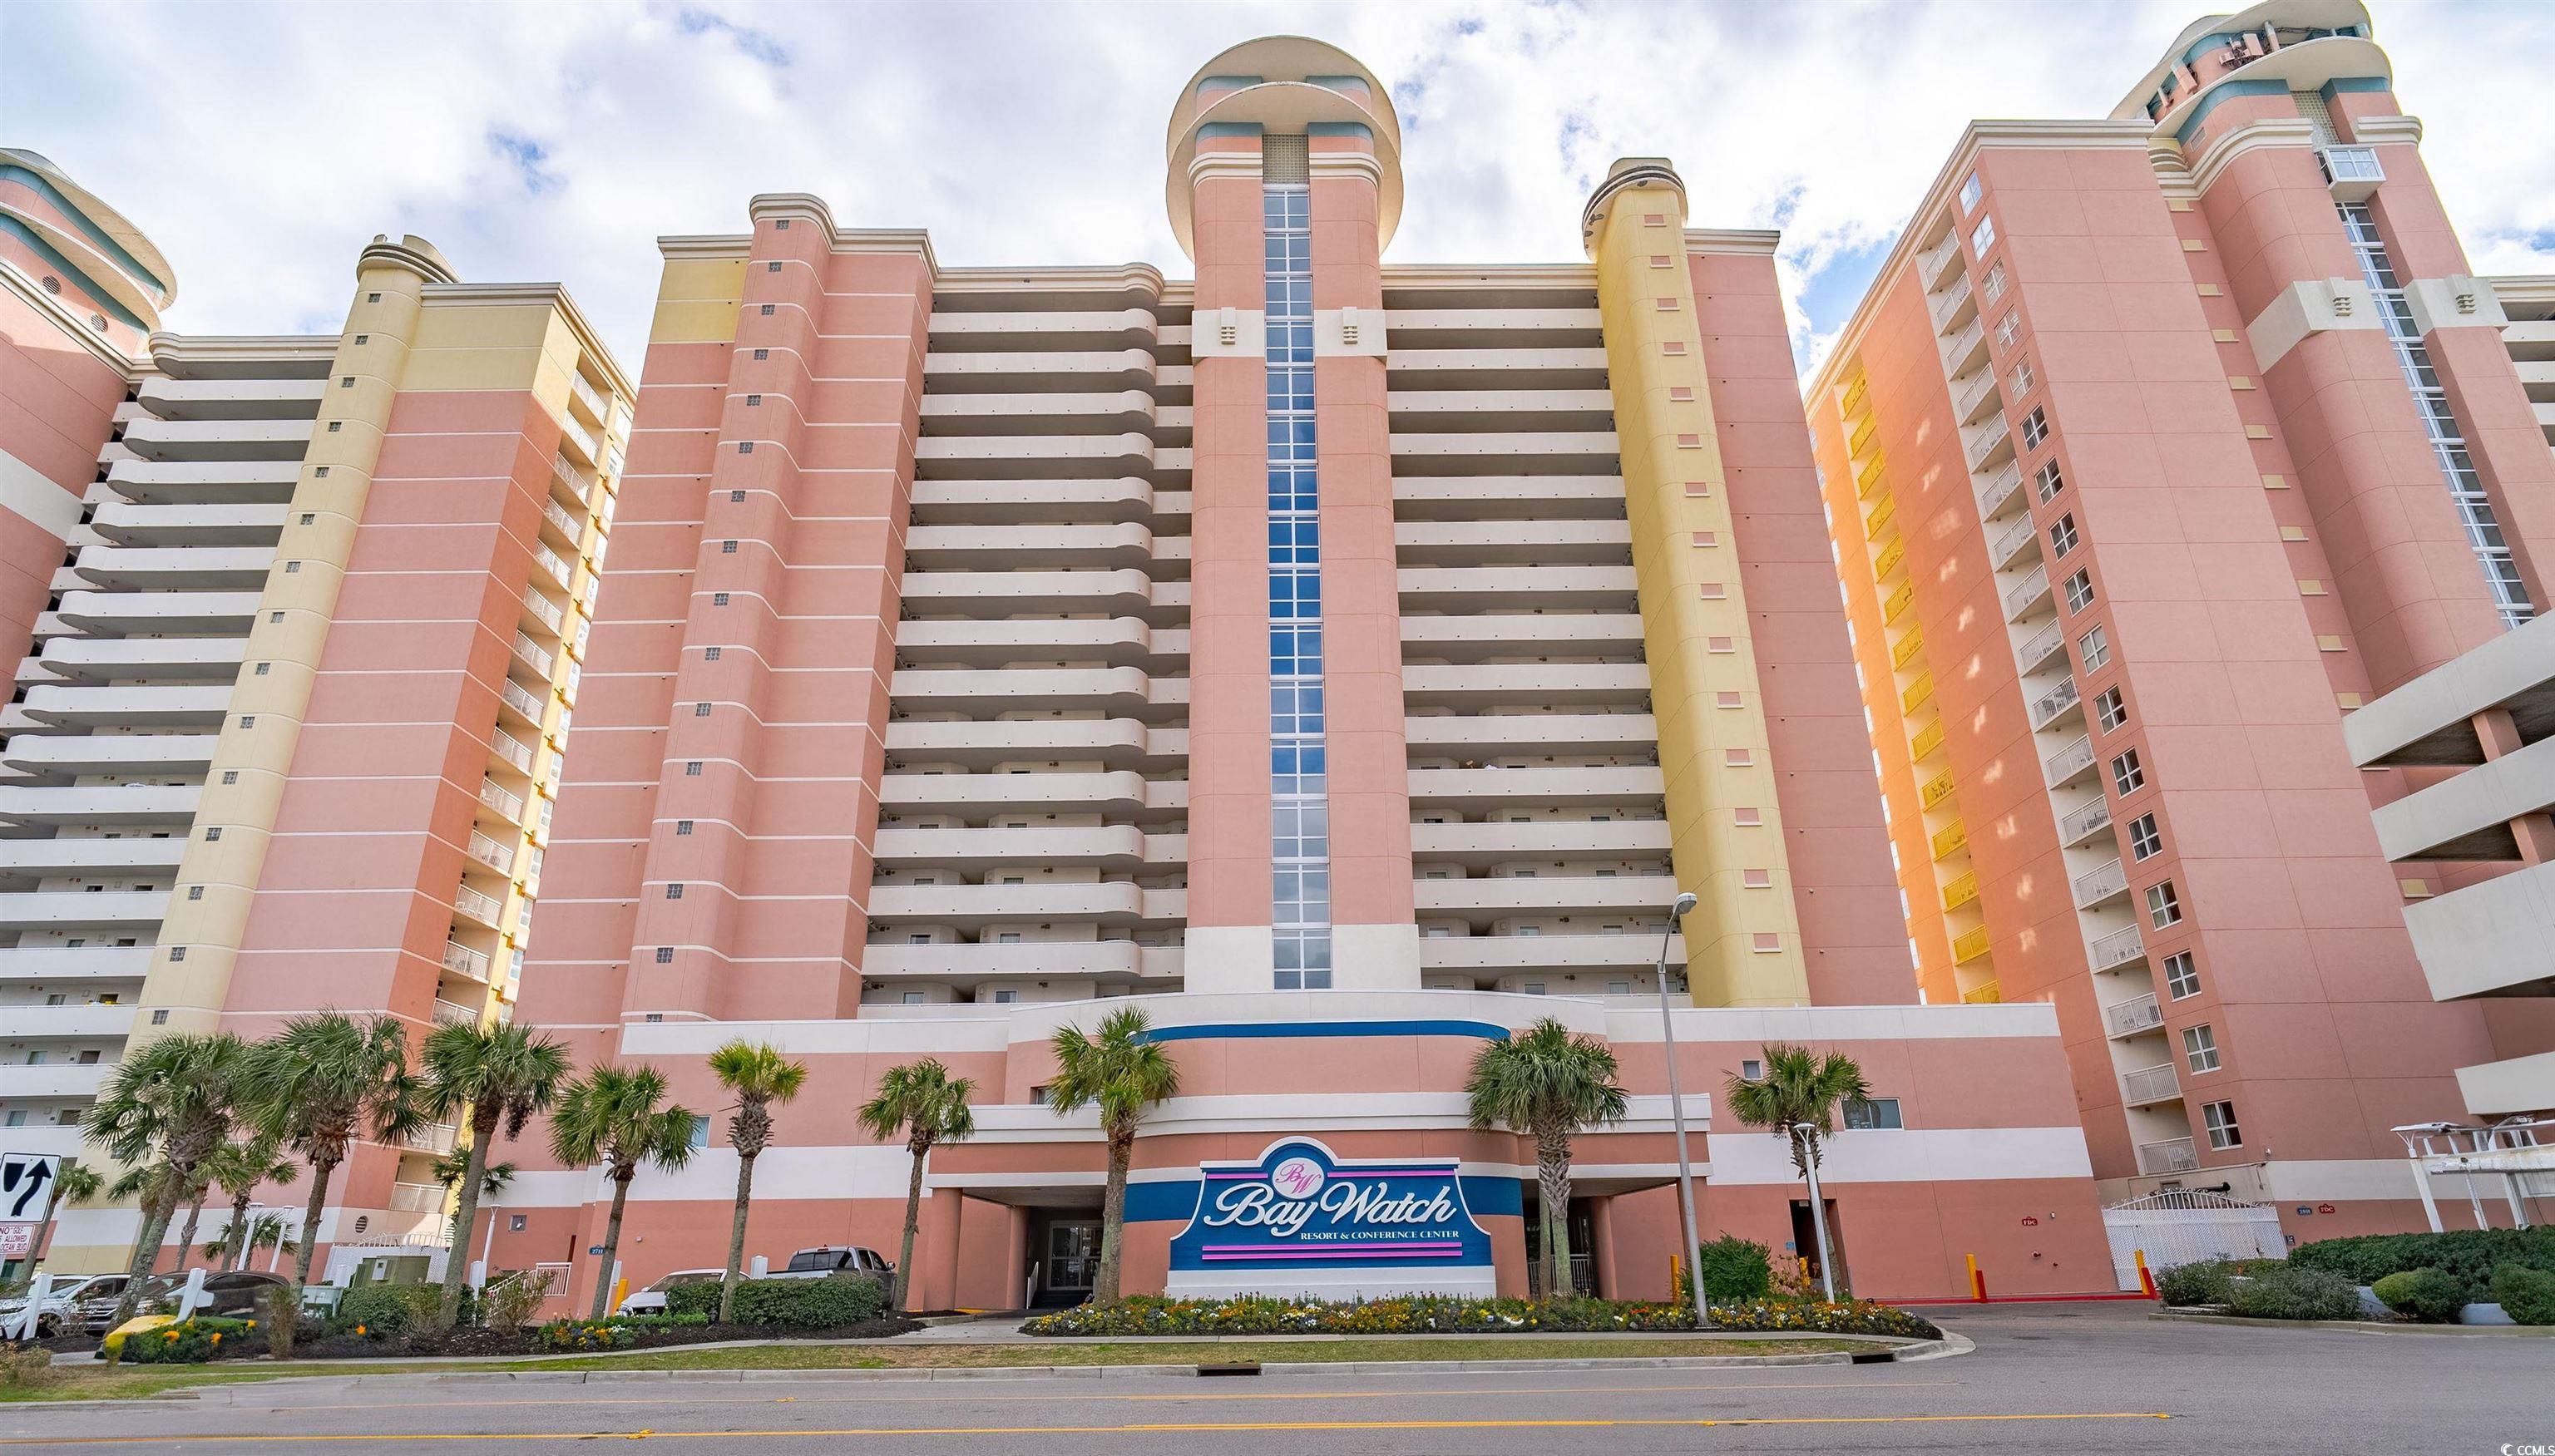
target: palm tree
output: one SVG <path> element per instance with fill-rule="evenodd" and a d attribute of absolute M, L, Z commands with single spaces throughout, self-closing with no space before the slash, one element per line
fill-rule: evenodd
<path fill-rule="evenodd" d="M 804 1064 L 787 1059 L 776 1047 L 737 1040 L 726 1043 L 710 1054 L 709 1065 L 717 1080 L 739 1098 L 729 1125 L 730 1139 L 740 1160 L 732 1220 L 731 1237 L 716 1318 L 722 1325 L 731 1318 L 733 1298 L 743 1261 L 755 1163 L 770 1142 L 772 1128 L 771 1105 L 791 1101 L 803 1087 L 808 1072 Z"/>
<path fill-rule="evenodd" d="M 299 1163 L 278 1156 L 275 1142 L 262 1136 L 247 1143 L 227 1143 L 205 1161 L 211 1183 L 219 1185 L 231 1198 L 230 1220 L 219 1240 L 207 1247 L 206 1256 L 221 1252 L 225 1271 L 239 1268 L 247 1257 L 246 1237 L 250 1224 L 248 1209 L 256 1190 L 266 1182 L 289 1186 L 300 1174 Z"/>
<path fill-rule="evenodd" d="M 98 1196 L 104 1185 L 103 1176 L 94 1168 L 74 1158 L 65 1157 L 57 1167 L 55 1178 L 47 1193 L 47 1202 L 39 1224 L 39 1239 L 33 1248 L 38 1262 L 49 1252 L 55 1221 L 61 1206 L 83 1204 Z"/>
<path fill-rule="evenodd" d="M 229 1138 L 235 1119 L 236 1082 L 251 1050 L 236 1034 L 217 1032 L 169 1034 L 129 1051 L 82 1119 L 84 1135 L 121 1162 L 137 1165 L 158 1157 L 143 1185 L 143 1219 L 128 1268 L 130 1277 L 109 1323 L 110 1329 L 130 1319 L 165 1239 L 175 1208 L 196 1183 L 200 1163 Z"/>
<path fill-rule="evenodd" d="M 426 1117 L 454 1121 L 468 1117 L 468 1141 L 464 1175 L 459 1178 L 455 1223 L 465 1243 L 473 1222 L 490 1153 L 501 1126 L 508 1138 L 519 1137 L 532 1117 L 550 1106 L 571 1065 L 564 1044 L 508 1022 L 483 1028 L 475 1024 L 441 1026 L 426 1039 L 422 1059 L 426 1080 L 421 1099 Z M 456 1318 L 466 1270 L 463 1248 L 455 1246 L 447 1257 L 435 1329 L 449 1329 Z"/>
<path fill-rule="evenodd" d="M 933 1057 L 891 1068 L 882 1076 L 876 1096 L 859 1111 L 860 1126 L 883 1143 L 903 1135 L 912 1160 L 900 1259 L 895 1274 L 892 1308 L 901 1314 L 907 1307 L 926 1156 L 936 1143 L 965 1140 L 975 1129 L 968 1098 L 976 1086 L 971 1078 L 951 1078 L 945 1065 Z"/>
<path fill-rule="evenodd" d="M 1059 1115 L 1096 1104 L 1109 1153 L 1100 1261 L 1092 1297 L 1096 1303 L 1118 1299 L 1126 1184 L 1139 1121 L 1150 1107 L 1178 1093 L 1179 1068 L 1160 1044 L 1149 1037 L 1150 1022 L 1142 1010 L 1128 1006 L 1106 1016 L 1093 1036 L 1070 1025 L 1058 1028 L 1050 1040 L 1058 1071 L 1049 1087 L 1049 1104 Z"/>
<path fill-rule="evenodd" d="M 388 1015 L 358 1020 L 331 1009 L 289 1019 L 280 1032 L 259 1047 L 248 1068 L 248 1095 L 260 1135 L 301 1154 L 310 1165 L 312 1176 L 298 1243 L 295 1282 L 306 1284 L 333 1173 L 359 1137 L 386 1143 L 404 1138 L 421 1125 L 418 1079 L 410 1073 L 408 1031 Z"/>
<path fill-rule="evenodd" d="M 297 1246 L 292 1229 L 281 1215 L 273 1213 L 258 1214 L 252 1221 L 242 1244 L 241 1265 L 245 1267 L 250 1256 L 260 1249 L 276 1249 L 279 1256 L 296 1253 Z"/>
<path fill-rule="evenodd" d="M 662 1105 L 667 1089 L 664 1077 L 655 1068 L 606 1065 L 594 1068 L 562 1089 L 550 1121 L 550 1150 L 561 1162 L 577 1167 L 601 1161 L 614 1188 L 597 1277 L 592 1318 L 600 1321 L 609 1312 L 612 1278 L 630 1184 L 643 1166 L 651 1164 L 672 1171 L 689 1161 L 694 1116 L 680 1104 Z"/>
<path fill-rule="evenodd" d="M 449 1192 L 456 1192 L 462 1180 L 469 1175 L 470 1149 L 457 1145 L 453 1150 L 437 1157 L 431 1165 L 431 1177 Z M 480 1200 L 492 1199 L 510 1184 L 518 1169 L 513 1162 L 488 1163 L 480 1172 L 477 1196 Z M 458 1221 L 456 1208 L 456 1219 L 448 1233 L 448 1245 L 455 1250 L 461 1249 L 466 1241 L 467 1228 Z"/>
<path fill-rule="evenodd" d="M 1572 1293 L 1568 1231 L 1572 1138 L 1583 1129 L 1621 1122 L 1627 1113 L 1627 1094 L 1616 1081 L 1618 1066 L 1614 1053 L 1598 1037 L 1574 1034 L 1558 1021 L 1547 1017 L 1518 1034 L 1486 1044 L 1473 1058 L 1468 1082 L 1470 1123 L 1479 1130 L 1503 1126 L 1535 1139 L 1541 1210 L 1541 1286 L 1548 1298 Z"/>
<path fill-rule="evenodd" d="M 1726 1080 L 1726 1098 L 1732 1116 L 1745 1126 L 1766 1130 L 1784 1139 L 1797 1174 L 1807 1180 L 1812 1166 L 1820 1163 L 1820 1140 L 1834 1132 L 1834 1113 L 1838 1102 L 1866 1100 L 1871 1093 L 1858 1063 L 1841 1053 L 1818 1054 L 1806 1046 L 1774 1042 L 1762 1047 L 1764 1075 L 1756 1080 L 1734 1074 Z M 1809 1125 L 1805 1136 L 1795 1132 L 1803 1124 Z"/>

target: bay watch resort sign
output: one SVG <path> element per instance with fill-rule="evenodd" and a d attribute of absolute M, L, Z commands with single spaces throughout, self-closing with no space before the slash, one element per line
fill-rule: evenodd
<path fill-rule="evenodd" d="M 1169 1289 L 1186 1293 L 1261 1292 L 1348 1297 L 1416 1292 L 1490 1293 L 1496 1282 L 1490 1238 L 1477 1224 L 1467 1195 L 1486 1186 L 1515 1195 L 1514 1180 L 1467 1179 L 1454 1158 L 1346 1159 L 1310 1139 L 1290 1138 L 1272 1146 L 1255 1161 L 1202 1163 L 1186 1223 L 1170 1242 Z"/>

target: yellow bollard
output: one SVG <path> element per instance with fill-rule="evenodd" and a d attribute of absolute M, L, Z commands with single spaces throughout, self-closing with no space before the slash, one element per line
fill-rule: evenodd
<path fill-rule="evenodd" d="M 629 1289 L 628 1278 L 620 1277 L 615 1280 L 612 1300 L 610 1306 L 611 1311 L 617 1313 L 626 1299 Z"/>
<path fill-rule="evenodd" d="M 1987 1297 L 1985 1280 L 1974 1254 L 1965 1254 L 1971 1286 L 1973 1300 L 1984 1303 Z"/>

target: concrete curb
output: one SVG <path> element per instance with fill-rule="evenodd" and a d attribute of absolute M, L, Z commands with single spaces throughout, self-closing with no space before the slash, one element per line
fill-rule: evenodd
<path fill-rule="evenodd" d="M 2311 1329 L 2380 1335 L 2522 1338 L 2555 1338 L 2555 1326 L 2482 1325 L 2478 1326 L 2355 1321 L 2291 1320 L 2156 1310 L 2147 1316 L 2150 1320 L 2229 1326 L 2293 1329 Z"/>

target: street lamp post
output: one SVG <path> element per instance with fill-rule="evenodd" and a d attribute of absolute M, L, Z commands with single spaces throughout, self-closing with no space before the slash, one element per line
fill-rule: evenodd
<path fill-rule="evenodd" d="M 1836 1303 L 1836 1289 L 1818 1176 L 1816 1125 L 1805 1122 L 1792 1124 L 1791 1133 L 1803 1143 L 1804 1160 L 1824 1294 L 1828 1302 Z"/>
<path fill-rule="evenodd" d="M 1699 1330 L 1711 1327 L 1707 1293 L 1698 1261 L 1700 1245 L 1684 1114 L 1678 1074 L 1674 1032 L 1666 979 L 1667 947 L 1682 918 L 1696 908 L 1699 899 L 1693 894 L 1680 892 L 1669 909 L 1656 968 L 1656 982 L 1662 1025 L 1667 1084 L 1678 1164 L 1678 1182 L 1684 1237 L 1684 1261 L 1690 1269 L 1693 1301 Z"/>

